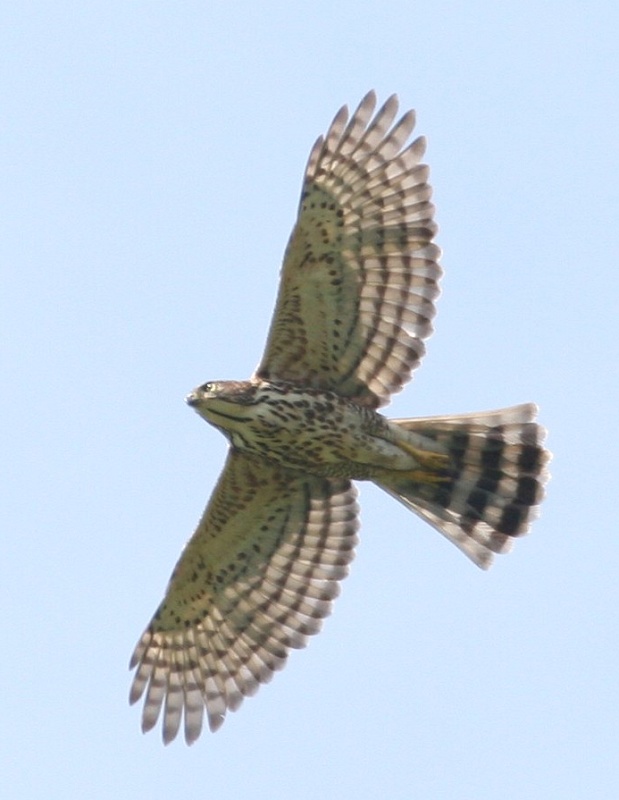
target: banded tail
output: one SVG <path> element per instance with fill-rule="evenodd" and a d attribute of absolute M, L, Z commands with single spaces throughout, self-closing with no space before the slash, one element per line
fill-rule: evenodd
<path fill-rule="evenodd" d="M 531 521 L 536 517 L 549 475 L 546 467 L 551 455 L 543 446 L 545 430 L 535 422 L 537 407 L 531 403 L 494 411 L 451 416 L 390 420 L 394 425 L 430 440 L 448 457 L 436 459 L 437 465 L 408 474 L 395 471 L 386 473 L 375 483 L 428 522 L 457 546 L 480 567 L 489 568 L 494 553 L 504 553 L 511 549 L 514 537 L 527 533 Z"/>

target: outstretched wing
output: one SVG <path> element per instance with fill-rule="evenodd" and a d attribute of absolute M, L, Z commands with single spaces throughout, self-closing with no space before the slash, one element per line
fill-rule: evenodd
<path fill-rule="evenodd" d="M 222 725 L 227 709 L 234 710 L 285 664 L 289 649 L 304 647 L 308 636 L 318 631 L 353 557 L 358 525 L 356 491 L 348 481 L 327 479 L 296 473 L 231 450 L 224 471 L 193 537 L 189 541 L 173 573 L 164 600 L 140 640 L 131 659 L 131 668 L 137 667 L 129 698 L 133 704 L 146 692 L 142 721 L 143 731 L 153 728 L 163 707 L 163 739 L 166 744 L 176 736 L 183 716 L 186 742 L 191 743 L 200 735 L 205 709 L 211 731 Z"/>
<path fill-rule="evenodd" d="M 347 124 L 347 107 L 341 108 L 324 138 L 320 137 L 311 152 L 305 176 L 298 218 L 285 254 L 277 303 L 264 355 L 255 377 L 291 382 L 334 391 L 372 408 L 388 403 L 390 394 L 400 390 L 425 352 L 423 341 L 431 332 L 441 270 L 437 262 L 441 251 L 431 242 L 436 230 L 427 178 L 429 169 L 420 163 L 426 144 L 422 137 L 405 146 L 414 126 L 414 113 L 410 110 L 392 127 L 399 106 L 393 94 L 373 118 L 376 96 L 370 91 Z"/>

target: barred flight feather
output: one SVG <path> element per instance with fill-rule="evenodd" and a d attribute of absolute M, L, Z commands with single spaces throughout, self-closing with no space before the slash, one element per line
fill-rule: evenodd
<path fill-rule="evenodd" d="M 390 421 L 405 430 L 420 435 L 437 444 L 450 458 L 449 472 L 439 480 L 421 483 L 396 473 L 377 481 L 378 485 L 431 524 L 483 568 L 489 567 L 494 553 L 505 553 L 511 548 L 514 538 L 527 533 L 531 521 L 536 518 L 548 476 L 547 466 L 550 456 L 543 446 L 546 431 L 534 422 L 537 411 L 535 404 L 525 404 L 491 412 Z"/>
<path fill-rule="evenodd" d="M 426 148 L 422 137 L 404 147 L 414 127 L 414 113 L 408 112 L 392 127 L 398 108 L 397 98 L 392 95 L 372 119 L 376 97 L 370 91 L 349 121 L 346 107 L 337 114 L 325 137 L 318 138 L 308 161 L 297 222 L 286 252 L 280 290 L 265 353 L 255 377 L 299 383 L 332 391 L 372 408 L 386 404 L 391 394 L 400 390 L 425 353 L 424 339 L 431 334 L 441 270 L 437 262 L 441 252 L 431 241 L 436 231 L 427 167 L 419 163 Z"/>
<path fill-rule="evenodd" d="M 186 742 L 191 743 L 200 735 L 203 715 L 198 697 L 207 713 L 209 727 L 214 731 L 222 724 L 227 710 L 237 710 L 244 697 L 252 694 L 285 664 L 289 649 L 304 647 L 308 636 L 317 633 L 352 559 L 358 529 L 356 491 L 349 482 L 302 475 L 253 460 L 232 451 L 221 479 L 193 538 L 188 544 L 171 579 L 164 602 L 135 649 L 130 665 L 137 668 L 129 700 L 134 703 L 145 693 L 143 730 L 154 727 L 163 709 L 163 737 L 166 744 L 176 736 L 184 712 Z M 221 546 L 220 560 L 207 569 L 203 557 L 205 539 L 217 540 Z M 236 489 L 239 482 L 254 486 L 254 492 L 243 507 Z M 219 511 L 222 506 L 237 509 L 222 521 Z"/>

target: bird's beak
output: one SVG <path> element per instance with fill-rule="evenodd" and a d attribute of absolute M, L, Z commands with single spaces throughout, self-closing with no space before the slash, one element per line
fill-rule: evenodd
<path fill-rule="evenodd" d="M 199 397 L 196 391 L 192 391 L 185 397 L 185 401 L 188 405 L 193 407 L 197 405 L 199 401 Z"/>

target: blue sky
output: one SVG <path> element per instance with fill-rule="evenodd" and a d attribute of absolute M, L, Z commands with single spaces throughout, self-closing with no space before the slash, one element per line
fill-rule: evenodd
<path fill-rule="evenodd" d="M 1 778 L 11 798 L 296 798 L 594 799 L 617 797 L 619 537 L 612 507 L 617 493 L 618 236 L 619 8 L 615 2 L 316 2 L 308 3 L 26 2 L 5 4 L 0 12 L 0 224 L 3 459 L 0 600 L 3 610 Z M 387 411 L 392 417 L 465 412 L 536 400 L 554 455 L 549 495 L 532 534 L 485 574 L 422 522 L 374 488 L 362 485 L 362 533 L 357 559 L 324 631 L 218 731 L 188 749 L 180 740 L 164 749 L 158 732 L 140 734 L 138 709 L 127 707 L 129 654 L 155 608 L 224 462 L 226 441 L 182 403 L 188 390 L 208 379 L 248 377 L 259 359 L 275 296 L 279 264 L 294 217 L 308 149 L 343 102 L 353 106 L 372 86 L 383 99 L 393 91 L 418 112 L 418 131 L 427 136 L 445 273 L 435 332 L 421 371 Z"/>

